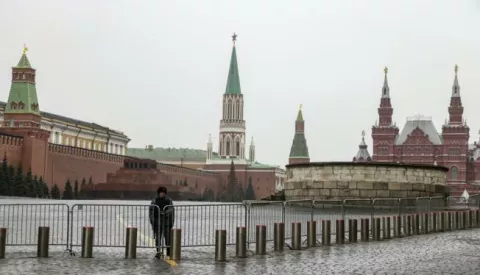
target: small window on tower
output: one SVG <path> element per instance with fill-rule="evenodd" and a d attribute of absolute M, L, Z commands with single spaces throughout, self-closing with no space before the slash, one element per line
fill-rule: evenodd
<path fill-rule="evenodd" d="M 452 167 L 451 170 L 451 178 L 453 179 L 457 179 L 458 175 L 458 168 L 456 167 Z"/>
<path fill-rule="evenodd" d="M 454 92 L 456 95 L 458 91 L 458 87 L 455 86 L 454 88 Z"/>
<path fill-rule="evenodd" d="M 387 93 L 387 91 L 385 87 L 383 89 L 383 95 L 386 95 Z"/>

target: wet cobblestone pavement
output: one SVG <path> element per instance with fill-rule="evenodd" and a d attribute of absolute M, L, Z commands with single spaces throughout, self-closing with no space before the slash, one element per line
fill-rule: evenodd
<path fill-rule="evenodd" d="M 469 275 L 480 274 L 480 230 L 459 231 L 410 237 L 385 241 L 313 248 L 300 251 L 286 251 L 282 253 L 275 253 L 271 252 L 265 256 L 253 256 L 246 259 L 235 259 L 230 257 L 227 263 L 217 263 L 213 261 L 214 254 L 212 249 L 184 249 L 182 261 L 176 267 L 172 267 L 162 260 L 152 259 L 150 251 L 143 251 L 139 253 L 137 260 L 122 260 L 123 253 L 122 249 L 105 250 L 95 249 L 95 259 L 82 259 L 77 256 L 73 257 L 52 252 L 50 259 L 26 258 L 35 254 L 20 254 L 11 252 L 8 259 L 0 260 L 0 274 L 124 274 L 194 274 L 198 275 L 207 274 L 260 274 L 264 275 L 299 274 L 305 275 L 310 274 L 415 274 L 419 275 L 434 274 L 456 274 Z M 229 256 L 234 252 L 229 248 Z M 272 249 L 269 243 L 267 249 Z"/>

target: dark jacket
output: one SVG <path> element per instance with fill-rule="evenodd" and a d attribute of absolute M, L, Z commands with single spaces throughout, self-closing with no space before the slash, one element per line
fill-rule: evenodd
<path fill-rule="evenodd" d="M 170 205 L 174 206 L 171 199 L 167 197 L 161 198 L 157 197 L 152 200 L 151 205 L 149 208 L 149 218 L 153 229 L 162 227 L 165 228 L 172 228 L 174 224 L 175 216 L 174 208 L 169 206 L 166 210 L 165 208 Z M 158 206 L 158 208 L 154 206 Z"/>

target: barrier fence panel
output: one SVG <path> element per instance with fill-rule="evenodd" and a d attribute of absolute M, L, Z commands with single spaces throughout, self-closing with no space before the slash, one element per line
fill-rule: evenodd
<path fill-rule="evenodd" d="M 480 195 L 473 195 L 470 197 L 469 204 L 469 208 L 474 209 L 478 209 L 480 206 Z"/>
<path fill-rule="evenodd" d="M 142 248 L 155 248 L 155 242 L 153 228 L 150 223 L 149 210 L 158 206 L 142 205 L 111 205 L 89 204 L 77 204 L 72 206 L 71 211 L 71 220 L 70 225 L 71 239 L 71 248 L 81 245 L 83 227 L 94 227 L 94 238 L 93 245 L 100 247 L 125 247 L 126 233 L 127 227 L 137 227 L 137 247 Z"/>
<path fill-rule="evenodd" d="M 430 200 L 430 212 L 437 212 L 446 211 L 448 208 L 447 209 L 446 198 L 444 197 L 431 197 Z"/>
<path fill-rule="evenodd" d="M 69 206 L 65 204 L 0 204 L 0 227 L 7 228 L 8 232 L 7 236 L 6 245 L 37 245 L 38 227 L 43 226 L 50 228 L 49 244 L 63 246 L 68 249 L 69 235 Z"/>
<path fill-rule="evenodd" d="M 363 218 L 370 219 L 374 218 L 373 217 L 373 201 L 370 199 L 345 199 L 343 204 L 344 214 L 344 219 L 348 220 L 349 219 L 357 219 L 359 220 Z"/>
<path fill-rule="evenodd" d="M 284 205 L 283 201 L 281 202 L 255 201 L 247 201 L 248 221 L 247 233 L 248 235 L 248 242 L 255 243 L 255 231 L 257 225 L 265 225 L 267 230 L 266 237 L 266 241 L 273 241 L 274 237 L 274 223 L 284 223 Z"/>
<path fill-rule="evenodd" d="M 323 220 L 331 220 L 331 233 L 334 234 L 336 233 L 336 220 L 344 219 L 343 210 L 343 201 L 339 200 L 315 200 L 313 203 L 313 220 L 317 222 L 316 231 L 317 236 L 322 234 L 321 229 L 322 231 L 321 222 Z M 345 225 L 346 230 L 348 230 L 348 223 L 346 220 Z"/>
<path fill-rule="evenodd" d="M 468 208 L 469 206 L 469 201 L 465 200 L 466 199 L 460 196 L 449 196 L 447 199 L 447 206 L 449 210 L 463 210 Z"/>
<path fill-rule="evenodd" d="M 416 198 L 401 198 L 400 201 L 400 215 L 402 216 L 416 214 L 417 212 L 416 204 L 417 202 Z"/>
<path fill-rule="evenodd" d="M 396 198 L 381 198 L 377 199 L 373 199 L 372 204 L 373 213 L 374 217 L 380 217 L 395 216 L 400 215 L 401 210 L 400 209 L 400 199 Z"/>
<path fill-rule="evenodd" d="M 418 214 L 428 213 L 431 212 L 430 206 L 431 198 L 429 197 L 420 197 L 416 198 L 415 206 L 416 212 Z"/>
<path fill-rule="evenodd" d="M 285 234 L 285 238 L 288 239 L 292 237 L 292 223 L 297 222 L 301 223 L 301 235 L 306 237 L 307 233 L 307 221 L 311 221 L 313 218 L 313 200 L 294 200 L 290 201 L 284 201 L 284 212 Z"/>
<path fill-rule="evenodd" d="M 247 206 L 242 203 L 230 203 L 228 204 L 211 204 L 189 205 L 177 205 L 173 206 L 175 213 L 174 228 L 181 229 L 181 244 L 183 247 L 200 246 L 211 246 L 215 245 L 215 230 L 219 229 L 226 230 L 227 235 L 226 239 L 227 245 L 231 245 L 235 244 L 237 227 L 247 227 Z M 167 206 L 164 211 L 168 211 L 172 206 Z"/>

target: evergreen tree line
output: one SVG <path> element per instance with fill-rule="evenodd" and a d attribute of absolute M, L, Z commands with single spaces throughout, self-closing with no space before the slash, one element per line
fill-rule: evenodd
<path fill-rule="evenodd" d="M 91 177 L 90 177 L 88 182 L 88 184 L 85 178 L 83 178 L 80 184 L 77 179 L 74 181 L 73 188 L 70 180 L 67 180 L 64 186 L 64 190 L 60 196 L 60 191 L 56 185 L 55 184 L 52 188 L 52 198 L 55 199 L 73 200 L 88 199 L 90 198 L 88 191 L 93 189 L 93 182 Z M 56 187 L 55 196 L 53 196 L 53 188 L 54 188 Z"/>
<path fill-rule="evenodd" d="M 50 196 L 49 190 L 47 184 L 44 182 L 42 177 L 33 176 L 30 170 L 25 175 L 22 166 L 19 166 L 15 169 L 12 165 L 8 165 L 6 155 L 5 155 L 2 161 L 0 169 L 0 195 L 5 196 L 29 197 L 36 198 L 49 198 Z"/>
<path fill-rule="evenodd" d="M 235 167 L 232 160 L 229 174 L 227 178 L 226 186 L 216 194 L 213 190 L 207 187 L 204 191 L 202 196 L 202 200 L 207 201 L 230 202 L 240 202 L 244 200 L 255 200 L 256 198 L 255 192 L 252 183 L 251 177 L 248 178 L 248 184 L 246 190 L 243 189 L 236 176 Z"/>
<path fill-rule="evenodd" d="M 63 192 L 61 193 L 59 188 L 55 183 L 52 187 L 50 191 L 46 182 L 44 182 L 43 178 L 31 174 L 33 173 L 29 170 L 25 174 L 21 165 L 15 169 L 12 165 L 8 165 L 6 155 L 4 155 L 0 169 L 0 196 L 11 196 L 22 197 L 41 198 L 64 199 L 88 199 L 88 195 L 87 190 L 91 190 L 93 186 L 93 182 L 91 176 L 87 184 L 85 177 L 80 184 L 76 179 L 73 189 L 69 179 L 65 184 Z"/>

